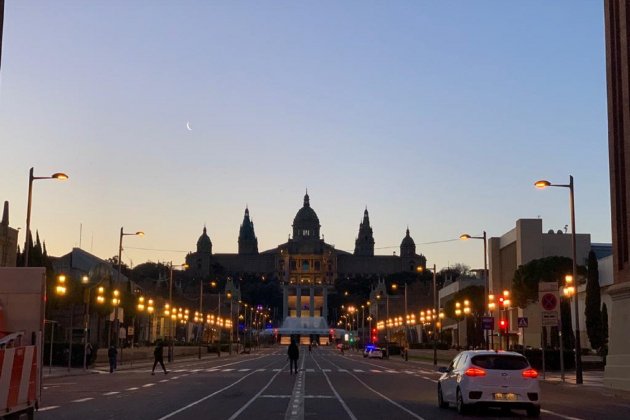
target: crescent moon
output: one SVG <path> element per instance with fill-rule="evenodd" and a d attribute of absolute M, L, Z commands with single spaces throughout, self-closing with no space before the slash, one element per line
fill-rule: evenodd
<path fill-rule="evenodd" d="M 190 122 L 187 122 L 186 125 L 186 127 L 188 131 L 192 131 L 192 129 L 190 125 Z"/>

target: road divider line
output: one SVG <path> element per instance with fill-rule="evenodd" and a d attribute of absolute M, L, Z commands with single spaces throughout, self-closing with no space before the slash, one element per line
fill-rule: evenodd
<path fill-rule="evenodd" d="M 371 387 L 351 372 L 346 373 L 351 376 L 360 383 L 367 389 L 389 402 L 393 405 L 400 409 L 404 411 L 413 417 L 418 420 L 425 420 L 424 418 L 411 411 L 405 407 L 399 404 L 380 392 Z M 329 362 L 335 367 L 340 368 L 334 362 Z"/>
<path fill-rule="evenodd" d="M 304 398 L 303 398 L 305 387 L 305 357 L 303 357 L 299 371 L 296 375 L 296 379 L 291 398 L 285 416 L 285 420 L 295 420 L 304 419 Z"/>
<path fill-rule="evenodd" d="M 541 412 L 547 414 L 553 415 L 559 417 L 569 420 L 583 420 L 583 419 L 575 417 L 568 416 L 545 409 L 541 409 Z"/>
<path fill-rule="evenodd" d="M 202 398 L 187 405 L 164 416 L 159 418 L 158 420 L 164 420 L 174 416 L 202 402 L 231 388 L 239 383 L 243 381 L 250 376 L 256 373 L 256 370 L 243 376 L 231 384 L 220 389 L 210 394 L 209 394 Z M 276 362 L 270 362 L 266 367 L 271 365 Z"/>
<path fill-rule="evenodd" d="M 101 394 L 104 396 L 108 396 L 115 395 L 120 393 L 120 391 L 110 391 L 112 392 L 108 392 Z"/>
<path fill-rule="evenodd" d="M 228 420 L 232 420 L 237 418 L 242 412 L 258 398 L 271 384 L 280 373 L 281 372 L 277 372 L 263 388 L 253 397 L 243 406 L 228 419 Z M 245 376 L 248 376 L 256 372 L 254 371 L 247 375 Z"/>
<path fill-rule="evenodd" d="M 52 410 L 61 407 L 59 406 L 46 406 L 48 407 L 43 407 L 38 409 L 37 411 L 40 412 Z"/>
<path fill-rule="evenodd" d="M 357 420 L 357 419 L 352 412 L 348 406 L 334 387 L 331 382 L 326 371 L 326 370 L 331 371 L 328 369 L 324 370 L 315 359 L 313 359 L 316 364 L 323 374 L 337 400 L 338 400 L 350 418 L 352 420 Z M 331 363 L 333 362 L 328 362 Z"/>
<path fill-rule="evenodd" d="M 75 403 L 79 403 L 89 401 L 95 399 L 92 397 L 86 397 L 88 398 L 84 398 L 71 401 L 71 402 Z"/>

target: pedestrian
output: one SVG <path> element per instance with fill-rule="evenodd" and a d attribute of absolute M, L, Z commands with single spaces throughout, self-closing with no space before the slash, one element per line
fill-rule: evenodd
<path fill-rule="evenodd" d="M 163 360 L 163 344 L 162 340 L 158 340 L 156 344 L 156 346 L 154 350 L 154 362 L 151 375 L 155 375 L 155 369 L 158 363 L 160 364 L 165 374 L 169 373 L 168 372 L 165 367 Z"/>
<path fill-rule="evenodd" d="M 297 364 L 299 357 L 299 349 L 295 341 L 292 340 L 288 348 L 288 356 L 290 363 L 290 374 L 292 374 L 294 370 L 296 374 L 298 373 L 297 368 Z"/>
<path fill-rule="evenodd" d="M 309 352 L 309 355 L 312 351 L 312 343 L 310 343 L 308 348 Z"/>
<path fill-rule="evenodd" d="M 112 373 L 116 370 L 117 366 L 117 356 L 118 352 L 115 346 L 111 345 L 108 350 L 108 356 L 110 369 L 110 373 Z"/>
<path fill-rule="evenodd" d="M 89 343 L 87 343 L 85 351 L 86 353 L 86 366 L 90 366 L 92 363 L 92 358 L 93 348 L 91 344 Z"/>

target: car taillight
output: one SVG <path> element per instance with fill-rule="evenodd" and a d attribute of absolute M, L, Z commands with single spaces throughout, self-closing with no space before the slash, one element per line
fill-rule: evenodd
<path fill-rule="evenodd" d="M 536 378 L 538 377 L 538 373 L 536 370 L 532 369 L 527 369 L 522 372 L 522 376 L 526 378 Z"/>
<path fill-rule="evenodd" d="M 486 371 L 480 368 L 471 367 L 466 370 L 465 373 L 466 376 L 475 377 L 479 377 L 486 376 Z"/>

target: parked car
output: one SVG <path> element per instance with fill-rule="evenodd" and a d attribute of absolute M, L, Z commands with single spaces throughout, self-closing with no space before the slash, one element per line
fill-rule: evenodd
<path fill-rule="evenodd" d="M 541 408 L 541 395 L 537 371 L 531 367 L 527 359 L 517 352 L 476 350 L 477 351 L 464 351 L 458 354 L 448 366 L 438 369 L 443 375 L 439 378 L 437 390 L 438 404 L 440 408 L 447 408 L 452 403 L 456 405 L 458 413 L 465 414 L 473 407 L 485 406 L 512 409 L 525 409 L 529 417 L 539 417 Z"/>

